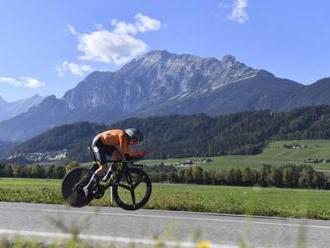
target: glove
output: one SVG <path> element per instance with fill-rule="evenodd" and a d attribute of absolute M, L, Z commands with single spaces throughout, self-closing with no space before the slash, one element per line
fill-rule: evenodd
<path fill-rule="evenodd" d="M 148 154 L 144 151 L 139 151 L 141 152 L 134 152 L 134 154 L 129 154 L 125 155 L 125 159 L 128 160 L 133 160 L 138 158 L 142 158 L 146 156 L 144 155 Z"/>

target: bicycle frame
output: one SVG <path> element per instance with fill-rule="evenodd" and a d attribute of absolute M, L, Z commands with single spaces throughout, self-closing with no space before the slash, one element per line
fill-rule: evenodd
<path fill-rule="evenodd" d="M 140 160 L 141 159 L 137 159 L 135 160 L 107 160 L 107 163 L 111 163 L 111 164 L 108 169 L 109 170 L 111 170 L 111 166 L 112 166 L 116 167 L 114 168 L 115 170 L 111 173 L 114 173 L 114 176 L 110 176 L 107 180 L 103 186 L 104 186 L 104 191 L 110 187 L 111 187 L 113 183 L 118 177 L 120 178 L 123 174 L 126 175 L 126 172 L 129 167 L 136 167 L 143 168 L 143 164 L 135 164 L 135 162 Z M 96 170 L 100 165 L 100 163 L 94 160 L 93 163 L 93 165 L 91 169 L 92 171 L 96 171 Z M 129 178 L 127 178 L 127 180 L 132 180 Z"/>

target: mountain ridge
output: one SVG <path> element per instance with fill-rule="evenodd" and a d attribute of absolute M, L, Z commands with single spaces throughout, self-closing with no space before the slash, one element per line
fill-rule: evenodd
<path fill-rule="evenodd" d="M 225 55 L 222 59 L 201 57 L 187 54 L 177 54 L 156 50 L 133 60 L 115 72 L 94 72 L 78 83 L 76 87 L 66 92 L 63 97 L 59 99 L 54 96 L 46 98 L 42 102 L 25 113 L 0 123 L 0 140 L 15 141 L 24 141 L 50 128 L 58 125 L 81 121 L 87 121 L 101 123 L 111 123 L 131 117 L 156 115 L 205 113 L 212 116 L 243 111 L 250 111 L 266 109 L 273 111 L 285 111 L 297 107 L 318 104 L 330 104 L 330 78 L 325 78 L 314 86 L 305 86 L 291 80 L 279 78 L 265 70 L 252 68 L 239 61 L 232 55 Z M 19 123 L 24 123 L 23 131 Z"/>
<path fill-rule="evenodd" d="M 14 117 L 29 110 L 32 107 L 41 103 L 44 98 L 44 97 L 37 94 L 25 99 L 18 100 L 11 102 L 7 102 L 1 95 L 0 98 L 0 121 L 6 120 Z"/>

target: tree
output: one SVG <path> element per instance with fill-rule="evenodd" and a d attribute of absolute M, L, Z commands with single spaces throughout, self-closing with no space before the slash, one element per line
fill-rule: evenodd
<path fill-rule="evenodd" d="M 314 172 L 312 178 L 312 186 L 313 188 L 324 189 L 326 185 L 326 177 L 323 173 L 319 172 Z"/>
<path fill-rule="evenodd" d="M 192 181 L 192 170 L 190 166 L 189 168 L 185 168 L 184 171 L 184 179 L 186 183 L 191 183 Z"/>
<path fill-rule="evenodd" d="M 240 169 L 239 168 L 235 168 L 234 173 L 234 185 L 240 186 L 241 184 L 242 186 L 242 173 Z"/>
<path fill-rule="evenodd" d="M 287 187 L 292 187 L 292 181 L 293 173 L 293 169 L 290 167 L 285 167 L 284 169 L 283 167 L 282 177 L 282 181 L 284 186 Z"/>
<path fill-rule="evenodd" d="M 2 172 L 4 177 L 13 177 L 13 171 L 11 165 L 7 164 L 8 165 L 5 165 Z"/>
<path fill-rule="evenodd" d="M 194 166 L 191 167 L 191 171 L 192 179 L 194 183 L 202 183 L 203 175 L 203 169 L 199 166 L 194 165 Z"/>
<path fill-rule="evenodd" d="M 4 170 L 5 164 L 0 163 L 0 176 L 4 176 Z"/>
<path fill-rule="evenodd" d="M 22 176 L 25 177 L 31 177 L 31 173 L 32 167 L 30 166 L 24 166 L 22 170 Z"/>
<path fill-rule="evenodd" d="M 50 165 L 46 167 L 45 170 L 45 177 L 48 178 L 56 178 L 55 173 L 55 165 Z"/>
<path fill-rule="evenodd" d="M 290 167 L 293 169 L 291 177 L 291 186 L 294 187 L 298 187 L 299 176 L 300 170 L 297 166 L 294 165 Z"/>
<path fill-rule="evenodd" d="M 229 185 L 235 185 L 235 170 L 236 169 L 233 168 L 229 169 L 227 174 L 226 181 Z"/>
<path fill-rule="evenodd" d="M 34 178 L 43 178 L 44 174 L 43 168 L 40 165 L 36 164 L 37 165 L 33 165 L 31 169 L 31 174 L 30 176 Z"/>
<path fill-rule="evenodd" d="M 227 172 L 223 169 L 219 169 L 221 170 L 217 170 L 215 173 L 215 184 L 217 184 L 224 185 L 229 183 L 226 181 L 228 177 L 228 172 Z"/>
<path fill-rule="evenodd" d="M 276 167 L 272 167 L 271 170 L 270 175 L 270 179 L 273 185 L 277 187 L 281 187 L 283 185 L 282 178 L 282 172 L 281 168 Z"/>
<path fill-rule="evenodd" d="M 181 168 L 180 168 L 177 173 L 178 177 L 178 182 L 181 183 L 185 182 L 185 169 Z"/>
<path fill-rule="evenodd" d="M 55 177 L 59 179 L 62 179 L 64 177 L 65 173 L 65 168 L 62 166 L 56 166 L 55 169 Z"/>
<path fill-rule="evenodd" d="M 245 168 L 242 173 L 242 184 L 246 186 L 251 186 L 255 185 L 256 181 L 256 177 L 254 172 L 249 168 Z"/>
<path fill-rule="evenodd" d="M 204 170 L 203 173 L 203 184 L 207 184 L 207 185 L 212 183 L 210 172 L 206 170 Z"/>
<path fill-rule="evenodd" d="M 18 165 L 14 165 L 12 166 L 13 176 L 16 177 L 21 177 L 22 175 L 22 166 Z"/>
<path fill-rule="evenodd" d="M 269 183 L 270 179 L 269 181 L 269 177 L 271 166 L 269 165 L 263 164 L 262 167 L 257 174 L 257 182 L 263 187 L 267 187 Z"/>
<path fill-rule="evenodd" d="M 301 187 L 305 187 L 310 188 L 312 185 L 313 170 L 308 169 L 310 168 L 305 168 L 305 170 L 304 168 L 300 174 L 299 179 L 299 186 Z"/>
<path fill-rule="evenodd" d="M 66 172 L 67 172 L 72 169 L 80 166 L 80 165 L 77 161 L 74 161 L 70 162 L 70 163 L 66 165 L 65 170 L 66 168 Z"/>
<path fill-rule="evenodd" d="M 178 177 L 176 173 L 174 172 L 170 172 L 170 175 L 169 179 L 170 183 L 177 183 L 178 181 Z"/>

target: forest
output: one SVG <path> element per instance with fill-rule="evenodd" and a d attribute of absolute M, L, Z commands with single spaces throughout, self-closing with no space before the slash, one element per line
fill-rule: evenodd
<path fill-rule="evenodd" d="M 268 110 L 238 113 L 222 116 L 213 117 L 202 114 L 187 116 L 174 115 L 162 117 L 132 118 L 108 126 L 84 122 L 56 127 L 24 143 L 13 150 L 10 154 L 16 154 L 32 152 L 41 152 L 68 149 L 68 162 L 74 160 L 81 161 L 91 161 L 91 156 L 87 149 L 96 133 L 116 127 L 122 129 L 133 127 L 143 130 L 145 134 L 145 141 L 135 148 L 144 150 L 148 152 L 148 158 L 159 159 L 178 157 L 194 157 L 228 155 L 238 154 L 243 155 L 261 153 L 266 145 L 272 140 L 313 139 L 330 139 L 330 106 L 323 106 L 302 107 L 289 112 L 275 113 Z M 15 161 L 6 161 L 16 163 L 25 159 L 17 157 Z"/>
<path fill-rule="evenodd" d="M 195 165 L 185 168 L 179 168 L 177 167 L 161 164 L 157 165 L 145 167 L 145 171 L 147 172 L 154 183 L 189 184 L 221 185 L 242 186 L 278 187 L 289 188 L 303 188 L 326 189 L 330 189 L 330 177 L 324 173 L 314 170 L 311 166 L 303 165 L 294 165 L 276 166 L 264 165 L 259 169 L 243 168 L 245 169 L 236 168 L 212 170 L 206 170 L 199 166 Z M 15 178 L 35 178 L 62 179 L 66 172 L 75 167 L 80 166 L 78 162 L 73 161 L 65 166 L 57 166 L 53 165 L 41 166 L 37 164 L 31 165 L 0 164 L 0 177 Z"/>

